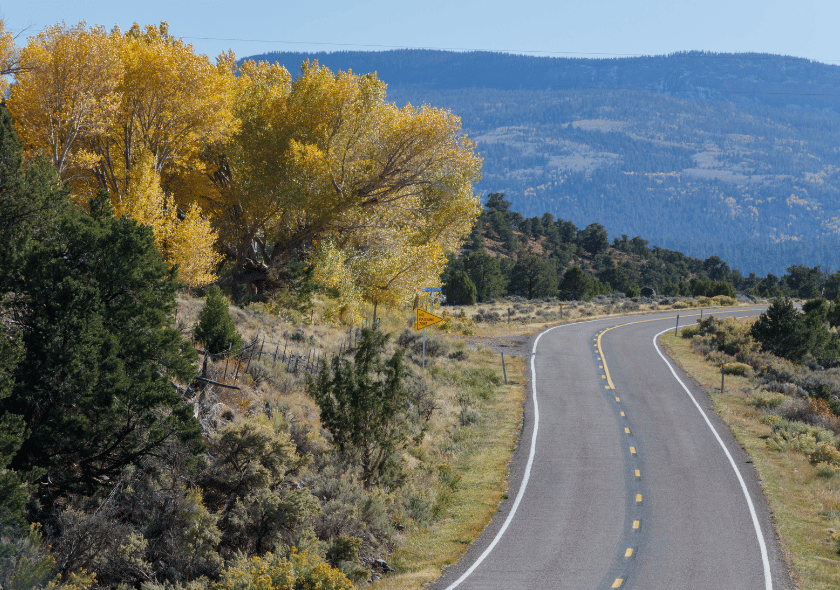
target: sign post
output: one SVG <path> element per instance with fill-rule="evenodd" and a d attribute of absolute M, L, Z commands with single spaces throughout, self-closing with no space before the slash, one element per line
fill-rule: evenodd
<path fill-rule="evenodd" d="M 721 363 L 721 388 L 720 390 L 722 395 L 724 392 L 724 388 L 725 368 L 725 363 Z"/>
<path fill-rule="evenodd" d="M 433 293 L 442 291 L 440 287 L 428 287 L 421 290 L 429 293 L 429 313 L 417 307 L 416 329 L 423 329 L 423 359 L 422 370 L 423 377 L 425 377 L 425 371 L 426 327 L 443 321 L 443 318 L 430 313 L 433 309 Z"/>

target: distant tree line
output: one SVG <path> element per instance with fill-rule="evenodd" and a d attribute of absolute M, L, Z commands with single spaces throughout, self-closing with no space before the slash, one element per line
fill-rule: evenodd
<path fill-rule="evenodd" d="M 840 291 L 840 271 L 830 273 L 819 266 L 793 265 L 781 278 L 771 273 L 761 277 L 752 272 L 745 276 L 718 256 L 701 259 L 693 258 L 676 251 L 649 245 L 648 241 L 638 236 L 630 238 L 625 234 L 610 241 L 603 225 L 594 222 L 581 229 L 569 220 L 555 219 L 550 213 L 528 218 L 510 209 L 511 205 L 503 193 L 491 193 L 460 254 L 452 255 L 443 276 L 443 291 L 450 303 L 465 304 L 490 301 L 507 295 L 517 295 L 530 299 L 556 296 L 568 300 L 588 299 L 599 294 L 622 293 L 628 296 L 638 296 L 644 288 L 665 296 L 733 296 L 740 294 L 764 297 L 787 297 L 810 299 L 823 296 L 832 301 Z"/>

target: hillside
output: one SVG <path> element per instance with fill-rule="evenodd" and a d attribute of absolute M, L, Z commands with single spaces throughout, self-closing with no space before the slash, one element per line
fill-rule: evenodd
<path fill-rule="evenodd" d="M 681 252 L 649 245 L 649 241 L 637 236 L 631 238 L 625 234 L 611 239 L 603 225 L 594 222 L 580 229 L 572 221 L 554 218 L 550 213 L 528 218 L 510 208 L 512 203 L 498 193 L 491 193 L 468 238 L 461 251 L 452 254 L 442 278 L 443 292 L 451 303 L 462 304 L 474 299 L 469 293 L 473 288 L 475 301 L 483 302 L 494 301 L 505 295 L 536 299 L 558 297 L 563 300 L 588 300 L 598 295 L 652 295 L 649 289 L 659 295 L 704 297 L 746 295 L 770 298 L 779 296 L 811 299 L 822 296 L 833 301 L 840 291 L 840 270 L 830 274 L 818 266 L 791 265 L 782 276 L 745 274 L 716 255 L 701 259 L 687 256 Z"/>
<path fill-rule="evenodd" d="M 482 194 L 501 191 L 525 217 L 548 212 L 582 226 L 597 219 L 611 235 L 645 235 L 653 244 L 701 258 L 717 255 L 746 272 L 782 274 L 792 264 L 820 265 L 831 271 L 840 267 L 840 111 L 840 68 L 796 58 L 758 54 L 679 53 L 671 56 L 596 60 L 534 57 L 498 54 L 403 50 L 386 52 L 276 53 L 255 57 L 283 63 L 294 73 L 304 58 L 316 59 L 332 68 L 363 72 L 374 71 L 389 84 L 389 97 L 396 102 L 450 107 L 460 118 L 484 158 L 484 177 L 475 189 Z"/>

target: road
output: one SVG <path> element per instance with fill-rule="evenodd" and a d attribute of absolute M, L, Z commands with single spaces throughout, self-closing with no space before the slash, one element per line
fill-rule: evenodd
<path fill-rule="evenodd" d="M 663 355 L 653 341 L 656 334 L 674 327 L 677 311 L 653 315 L 629 316 L 564 325 L 546 330 L 532 339 L 531 386 L 522 437 L 511 465 L 509 500 L 504 501 L 497 516 L 459 562 L 448 568 L 432 588 L 439 590 L 510 590 L 635 588 L 639 590 L 787 590 L 789 579 L 774 536 L 769 513 L 751 463 L 727 428 L 711 409 L 710 397 Z M 761 309 L 743 309 L 711 312 L 718 317 L 756 315 Z M 699 311 L 683 310 L 680 325 L 695 323 Z"/>

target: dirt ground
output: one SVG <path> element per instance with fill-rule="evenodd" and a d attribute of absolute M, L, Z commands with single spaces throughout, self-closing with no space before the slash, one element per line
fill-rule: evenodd
<path fill-rule="evenodd" d="M 529 346 L 530 334 L 505 337 L 480 337 L 474 336 L 469 338 L 469 346 L 474 347 L 480 344 L 498 353 L 504 353 L 505 355 L 527 357 L 531 354 L 531 350 Z"/>

